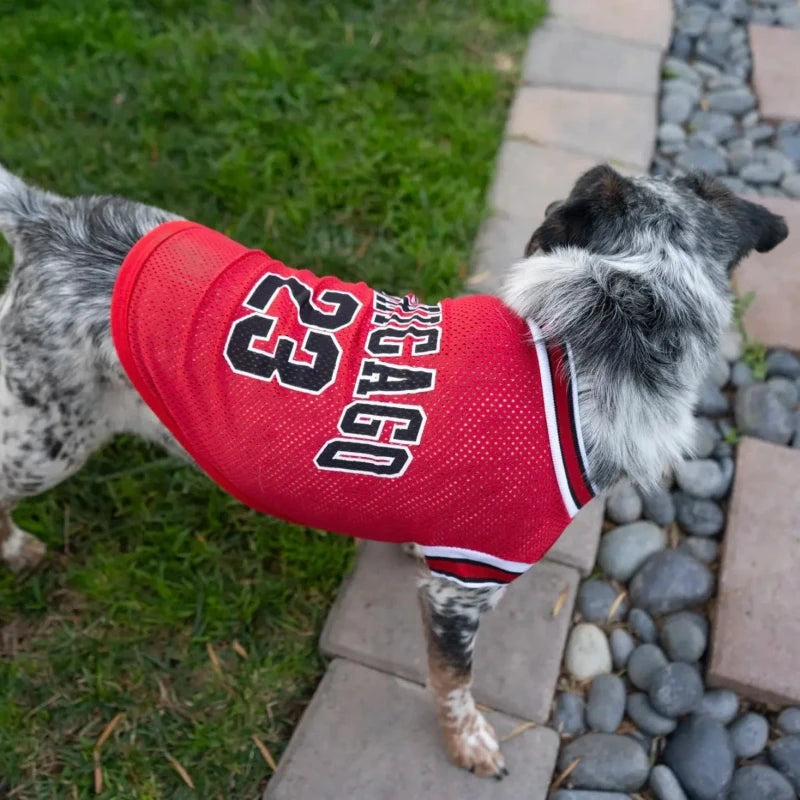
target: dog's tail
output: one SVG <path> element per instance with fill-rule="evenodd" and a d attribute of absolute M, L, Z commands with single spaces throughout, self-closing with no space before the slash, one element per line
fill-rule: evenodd
<path fill-rule="evenodd" d="M 0 232 L 13 246 L 20 224 L 33 216 L 45 206 L 59 199 L 57 196 L 25 183 L 22 179 L 10 172 L 0 162 Z"/>

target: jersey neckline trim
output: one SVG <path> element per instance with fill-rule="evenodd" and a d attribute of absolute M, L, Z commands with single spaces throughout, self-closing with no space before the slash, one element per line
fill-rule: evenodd
<path fill-rule="evenodd" d="M 588 476 L 586 453 L 580 422 L 578 386 L 571 347 L 552 341 L 548 342 L 534 321 L 527 320 L 533 343 L 536 347 L 551 457 L 560 495 L 570 519 L 595 496 L 596 492 Z M 507 584 L 525 572 L 532 564 L 505 560 L 477 551 L 445 546 L 429 546 L 422 549 L 429 567 L 436 574 L 466 587 L 499 586 Z"/>

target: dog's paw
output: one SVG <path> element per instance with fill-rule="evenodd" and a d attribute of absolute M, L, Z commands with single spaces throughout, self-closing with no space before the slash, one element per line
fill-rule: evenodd
<path fill-rule="evenodd" d="M 508 774 L 494 729 L 481 713 L 475 710 L 460 720 L 458 725 L 447 728 L 445 732 L 448 754 L 454 763 L 481 777 L 494 777 L 499 780 Z"/>
<path fill-rule="evenodd" d="M 0 554 L 10 569 L 15 572 L 34 567 L 41 561 L 46 551 L 46 545 L 33 535 L 14 526 L 0 548 Z"/>

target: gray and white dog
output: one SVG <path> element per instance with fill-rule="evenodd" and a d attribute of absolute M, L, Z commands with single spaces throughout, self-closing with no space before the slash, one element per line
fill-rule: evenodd
<path fill-rule="evenodd" d="M 545 334 L 572 345 L 590 477 L 597 489 L 609 488 L 622 474 L 651 486 L 690 449 L 693 439 L 693 408 L 697 391 L 732 314 L 728 274 L 750 250 L 769 251 L 787 236 L 785 221 L 761 206 L 738 198 L 713 179 L 692 176 L 673 180 L 626 178 L 602 165 L 581 176 L 566 201 L 553 204 L 528 244 L 525 259 L 511 267 L 502 298 L 513 311 L 537 322 Z M 43 557 L 44 544 L 12 523 L 11 511 L 19 499 L 45 491 L 78 470 L 92 452 L 117 433 L 134 433 L 184 455 L 181 449 L 133 389 L 118 360 L 110 334 L 109 313 L 112 290 L 121 263 L 138 238 L 175 215 L 116 197 L 97 196 L 69 199 L 34 188 L 0 167 L 0 230 L 14 247 L 14 269 L 0 304 L 0 556 L 13 570 L 33 566 Z M 429 681 L 451 760 L 481 775 L 503 776 L 505 767 L 494 732 L 476 708 L 470 691 L 472 655 L 480 614 L 495 605 L 503 590 L 494 587 L 470 588 L 427 574 L 421 578 L 420 594 L 429 652 Z"/>

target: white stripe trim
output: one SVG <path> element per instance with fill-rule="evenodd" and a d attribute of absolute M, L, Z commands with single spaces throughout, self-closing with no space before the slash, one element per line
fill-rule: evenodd
<path fill-rule="evenodd" d="M 578 393 L 578 387 L 576 374 L 571 346 L 566 342 L 566 347 L 572 387 L 573 407 L 573 414 L 579 449 L 583 464 L 588 471 L 588 459 L 586 453 L 582 431 Z M 590 476 L 586 473 L 585 477 L 592 494 L 597 494 L 595 487 L 591 480 Z"/>
<path fill-rule="evenodd" d="M 437 558 L 462 559 L 478 562 L 493 567 L 514 573 L 521 574 L 529 569 L 532 564 L 507 560 L 478 551 L 466 548 L 443 546 L 422 546 L 425 557 Z"/>
<path fill-rule="evenodd" d="M 579 510 L 574 501 L 570 491 L 560 446 L 552 379 L 547 348 L 542 332 L 533 320 L 527 320 L 537 352 L 547 427 L 552 460 L 557 481 L 564 505 L 570 518 L 574 517 Z"/>

